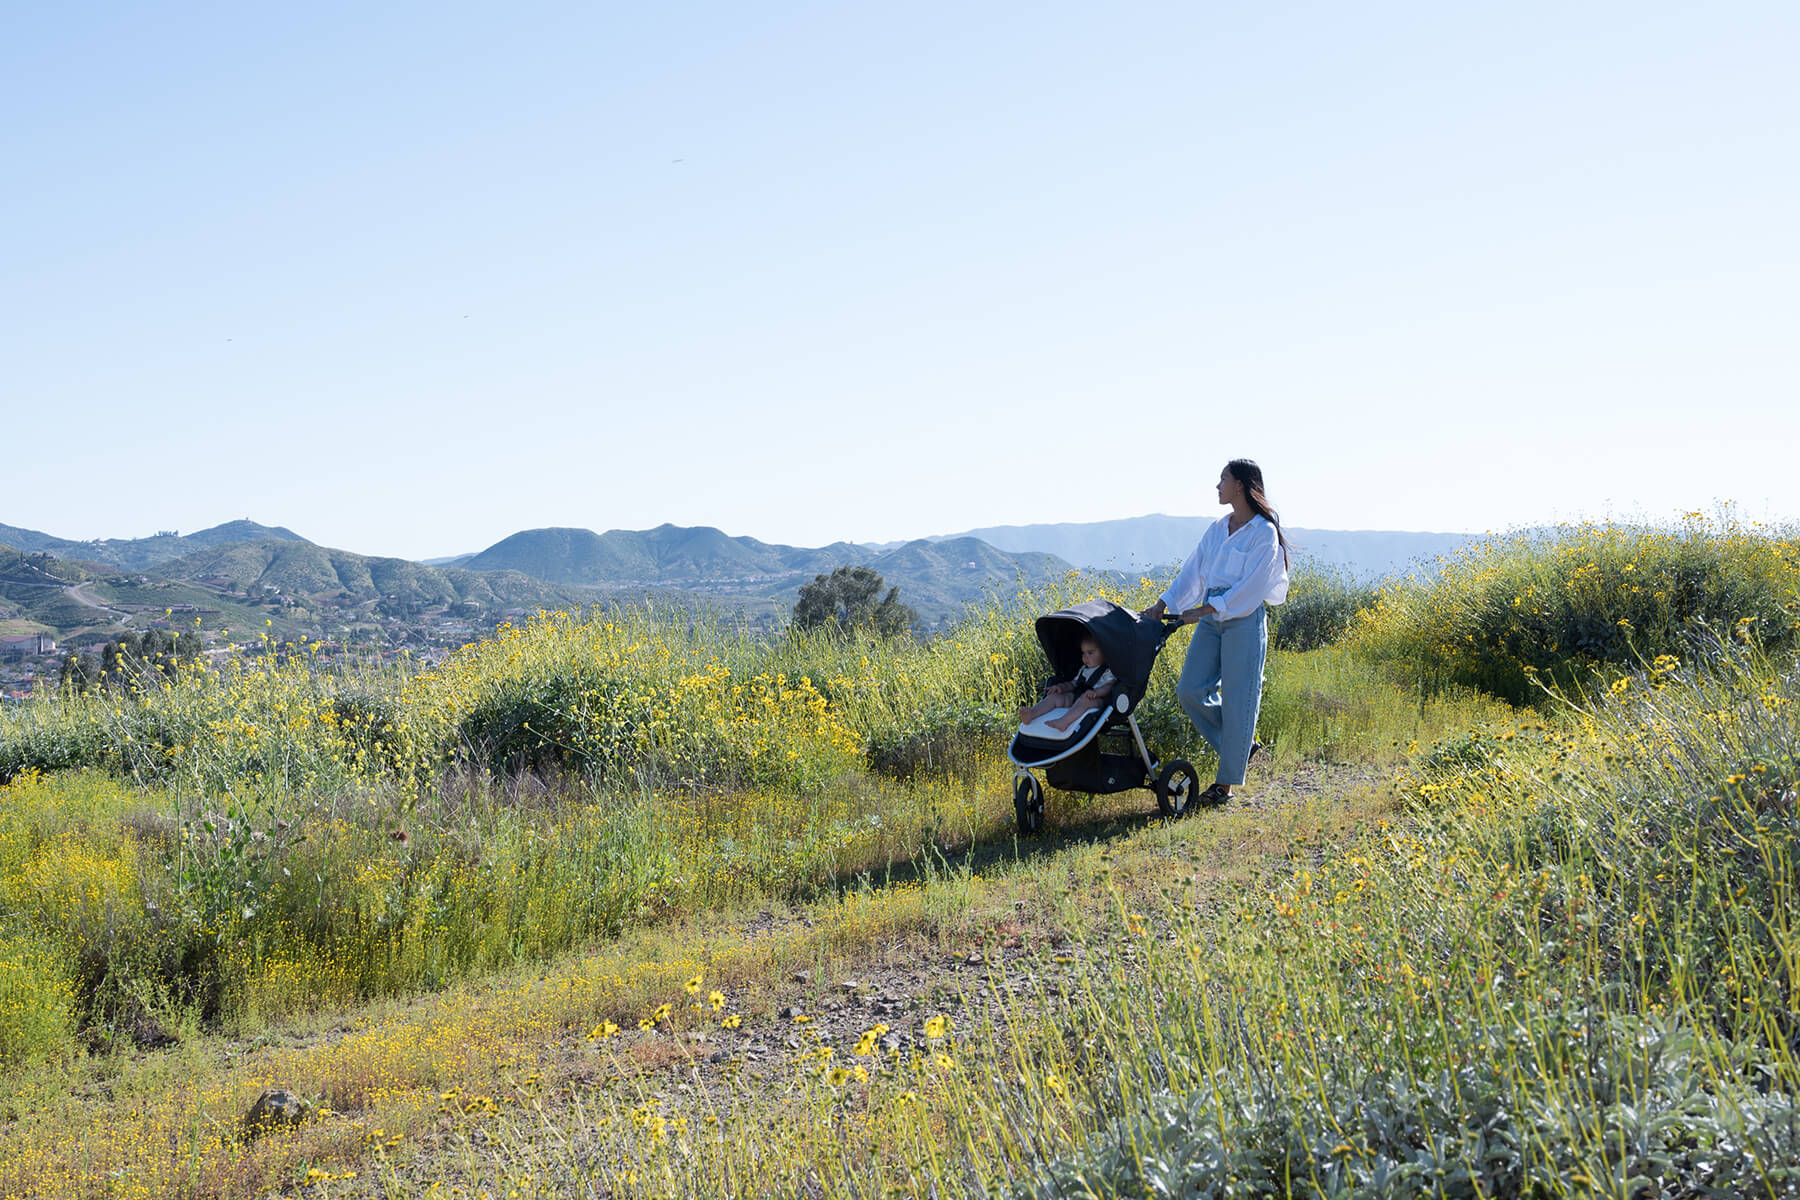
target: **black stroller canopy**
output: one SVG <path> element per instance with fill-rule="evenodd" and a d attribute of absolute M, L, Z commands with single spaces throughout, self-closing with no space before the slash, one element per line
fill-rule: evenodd
<path fill-rule="evenodd" d="M 1145 618 L 1111 601 L 1090 601 L 1038 618 L 1034 627 L 1058 681 L 1071 679 L 1081 667 L 1080 644 L 1086 635 L 1093 638 L 1120 685 L 1135 705 L 1142 697 L 1159 649 L 1168 632 L 1162 622 Z"/>

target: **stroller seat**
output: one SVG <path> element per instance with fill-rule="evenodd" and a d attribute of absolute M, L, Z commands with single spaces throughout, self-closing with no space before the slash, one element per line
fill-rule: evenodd
<path fill-rule="evenodd" d="M 1020 735 L 1044 741 L 1065 741 L 1074 736 L 1082 729 L 1085 719 L 1072 722 L 1065 728 L 1059 728 L 1051 723 L 1068 714 L 1069 708 L 1065 707 L 1050 711 L 1031 721 L 1021 724 L 1018 731 Z"/>

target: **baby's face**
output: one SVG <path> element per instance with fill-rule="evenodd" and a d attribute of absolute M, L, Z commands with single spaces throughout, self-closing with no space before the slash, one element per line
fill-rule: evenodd
<path fill-rule="evenodd" d="M 1090 640 L 1084 640 L 1081 645 L 1081 657 L 1083 666 L 1091 668 L 1103 665 L 1104 660 L 1098 645 Z"/>

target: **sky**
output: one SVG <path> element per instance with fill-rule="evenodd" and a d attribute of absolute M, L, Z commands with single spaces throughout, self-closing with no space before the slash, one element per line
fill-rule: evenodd
<path fill-rule="evenodd" d="M 982 526 L 1215 512 L 1212 484 L 1226 458 L 1255 457 L 1286 522 L 1306 528 L 1476 531 L 1591 517 L 1669 518 L 1727 503 L 1752 520 L 1800 518 L 1800 6 L 1789 3 L 1061 3 L 448 3 L 15 6 L 0 51 L 0 521 L 70 538 L 139 536 L 247 517 L 357 552 L 420 558 L 476 551 L 521 528 L 708 525 L 771 542 L 889 541 Z"/>

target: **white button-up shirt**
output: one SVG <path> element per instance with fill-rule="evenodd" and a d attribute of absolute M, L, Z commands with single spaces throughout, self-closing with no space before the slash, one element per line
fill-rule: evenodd
<path fill-rule="evenodd" d="M 1250 615 L 1262 604 L 1279 605 L 1287 598 L 1288 572 L 1275 527 L 1261 515 L 1255 515 L 1234 533 L 1229 531 L 1229 513 L 1208 528 L 1162 597 L 1166 609 L 1174 614 L 1211 602 L 1219 621 Z"/>

